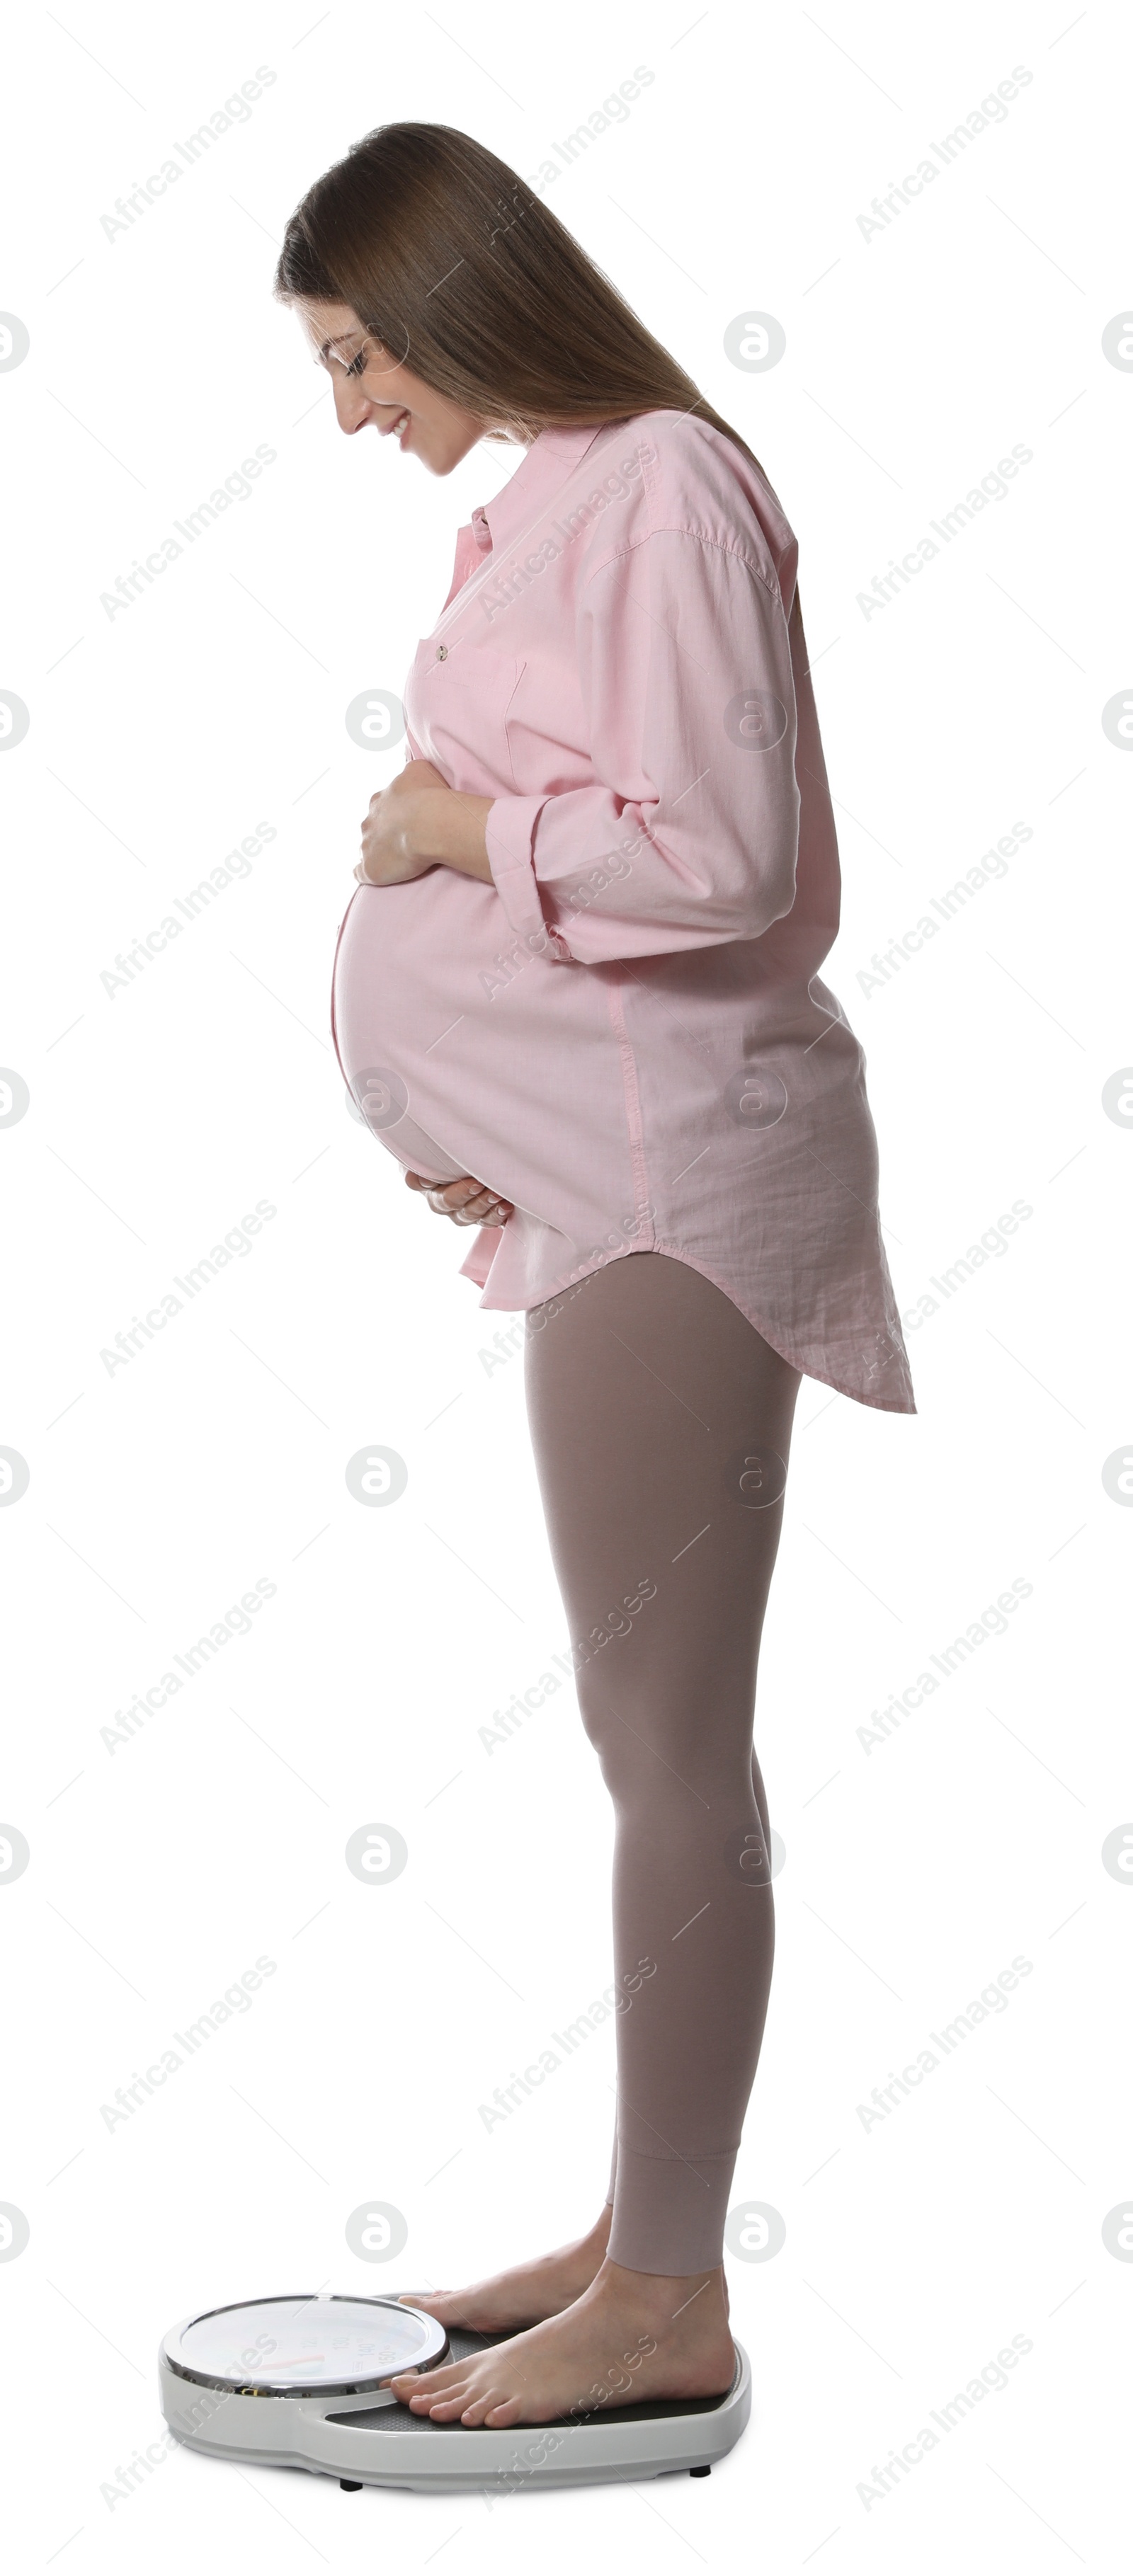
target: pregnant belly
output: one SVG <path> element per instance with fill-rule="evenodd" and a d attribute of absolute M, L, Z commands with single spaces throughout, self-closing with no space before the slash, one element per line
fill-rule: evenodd
<path fill-rule="evenodd" d="M 405 1166 L 435 1181 L 459 1177 L 468 1167 L 423 1123 L 418 1058 L 443 1037 L 444 977 L 434 973 L 438 942 L 426 934 L 437 903 L 421 903 L 419 890 L 431 881 L 422 878 L 400 887 L 357 889 L 340 929 L 332 977 L 331 1018 L 335 1049 L 344 1080 L 368 1127 Z M 430 1113 L 444 1113 L 444 1082 L 431 1086 Z"/>
<path fill-rule="evenodd" d="M 610 1159 L 609 1101 L 602 1115 L 600 1070 L 586 1023 L 605 1038 L 601 1056 L 608 1069 L 609 1021 L 601 979 L 582 968 L 534 958 L 516 970 L 501 961 L 513 941 L 495 888 L 440 867 L 402 886 L 357 889 L 340 930 L 332 982 L 332 1027 L 340 1069 L 366 1123 L 402 1164 L 436 1181 L 470 1173 L 526 1211 L 557 1227 L 589 1229 L 595 1218 L 596 1174 Z"/>

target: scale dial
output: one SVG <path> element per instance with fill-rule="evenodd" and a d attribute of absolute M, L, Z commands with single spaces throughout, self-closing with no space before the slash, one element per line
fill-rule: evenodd
<path fill-rule="evenodd" d="M 397 2371 L 435 2366 L 449 2350 L 446 2329 L 424 2312 L 389 2299 L 340 2294 L 297 2295 L 237 2303 L 187 2319 L 164 2339 L 163 2354 L 171 2370 L 195 2384 L 241 2394 L 290 2397 L 359 2394 L 380 2388 Z"/>

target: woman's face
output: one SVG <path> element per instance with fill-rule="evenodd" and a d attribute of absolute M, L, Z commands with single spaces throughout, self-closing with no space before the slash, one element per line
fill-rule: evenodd
<path fill-rule="evenodd" d="M 314 353 L 330 373 L 339 427 L 349 436 L 372 422 L 381 436 L 395 436 L 402 451 L 414 454 L 436 475 L 447 476 L 481 438 L 488 423 L 433 390 L 366 331 L 349 305 L 309 300 L 297 307 Z"/>

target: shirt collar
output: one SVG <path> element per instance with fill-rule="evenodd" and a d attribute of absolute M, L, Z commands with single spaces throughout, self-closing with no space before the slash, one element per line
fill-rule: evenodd
<path fill-rule="evenodd" d="M 471 525 L 480 554 L 506 552 L 537 519 L 554 493 L 566 480 L 577 463 L 602 434 L 608 423 L 543 427 L 506 484 L 491 502 L 473 509 Z"/>

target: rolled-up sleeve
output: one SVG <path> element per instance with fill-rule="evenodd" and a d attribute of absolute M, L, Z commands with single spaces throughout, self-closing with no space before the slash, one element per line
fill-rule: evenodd
<path fill-rule="evenodd" d="M 513 930 L 533 948 L 588 964 L 757 938 L 793 906 L 800 802 L 795 773 L 796 710 L 787 619 L 777 585 L 739 552 L 686 531 L 657 529 L 598 568 L 580 596 L 575 644 L 595 782 L 547 796 L 505 795 L 492 801 L 485 833 L 493 878 Z"/>

